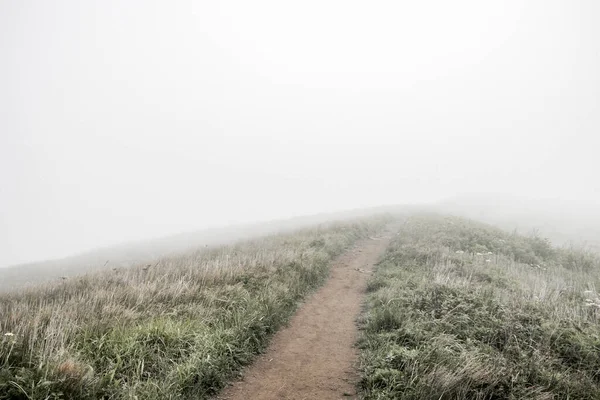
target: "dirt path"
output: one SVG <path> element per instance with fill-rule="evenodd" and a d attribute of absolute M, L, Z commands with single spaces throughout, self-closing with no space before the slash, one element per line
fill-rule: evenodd
<path fill-rule="evenodd" d="M 355 346 L 358 335 L 356 320 L 359 315 L 370 270 L 389 242 L 391 234 L 387 232 L 384 236 L 362 240 L 351 249 L 333 261 L 330 277 L 323 287 L 305 302 L 291 320 L 289 325 L 276 334 L 266 352 L 258 358 L 256 362 L 245 371 L 243 381 L 234 383 L 223 391 L 218 398 L 225 400 L 256 400 L 279 399 L 309 400 L 346 399 L 357 398 L 355 386 L 358 376 L 356 369 L 358 352 Z"/>

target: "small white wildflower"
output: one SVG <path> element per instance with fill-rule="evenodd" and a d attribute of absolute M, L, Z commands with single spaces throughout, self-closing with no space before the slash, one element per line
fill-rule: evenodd
<path fill-rule="evenodd" d="M 587 290 L 583 292 L 584 295 L 588 295 L 593 294 L 593 291 L 591 290 Z"/>
<path fill-rule="evenodd" d="M 481 256 L 484 254 L 477 252 L 476 254 L 477 256 Z"/>
<path fill-rule="evenodd" d="M 491 259 L 486 259 L 485 261 L 486 263 L 490 263 L 491 261 Z"/>
<path fill-rule="evenodd" d="M 487 255 L 493 255 L 493 252 L 487 252 Z"/>
<path fill-rule="evenodd" d="M 4 336 L 9 337 L 13 337 L 14 335 L 14 333 L 8 332 L 4 334 Z"/>
<path fill-rule="evenodd" d="M 454 253 L 459 254 L 464 254 L 464 251 L 460 250 L 458 250 Z"/>

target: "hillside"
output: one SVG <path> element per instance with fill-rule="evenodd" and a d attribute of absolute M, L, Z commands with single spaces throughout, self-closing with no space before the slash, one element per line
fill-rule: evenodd
<path fill-rule="evenodd" d="M 133 267 L 101 272 L 0 296 L 0 400 L 75 399 L 171 399 L 206 398 L 218 391 L 264 348 L 272 334 L 288 320 L 304 297 L 324 282 L 329 272 L 330 261 L 358 240 L 378 233 L 390 219 L 386 215 L 334 223 L 225 246 L 198 250 L 183 256 L 162 258 L 159 265 Z"/>
<path fill-rule="evenodd" d="M 97 272 L 0 296 L 0 399 L 201 399 L 284 398 L 423 399 L 600 399 L 600 255 L 571 247 L 555 247 L 544 236 L 525 236 L 461 217 L 413 211 L 335 222 L 223 246 L 203 247 L 183 254 L 162 257 L 159 263 Z"/>
<path fill-rule="evenodd" d="M 553 248 L 547 239 L 512 234 L 488 225 L 456 217 L 427 214 L 411 216 L 397 233 L 369 283 L 368 308 L 363 318 L 362 357 L 362 390 L 365 399 L 600 399 L 600 293 L 600 258 L 595 254 L 568 248 Z"/>
<path fill-rule="evenodd" d="M 375 214 L 406 209 L 406 206 L 389 206 L 366 209 L 360 209 L 334 213 L 327 213 L 249 224 L 232 226 L 185 233 L 149 240 L 112 246 L 98 249 L 62 259 L 30 263 L 11 267 L 0 268 L 0 291 L 19 288 L 49 281 L 59 281 L 63 277 L 71 277 L 86 273 L 145 264 L 154 264 L 164 257 L 182 256 L 199 248 L 219 246 L 268 235 L 290 232 L 298 229 L 332 221 L 348 220 Z"/>

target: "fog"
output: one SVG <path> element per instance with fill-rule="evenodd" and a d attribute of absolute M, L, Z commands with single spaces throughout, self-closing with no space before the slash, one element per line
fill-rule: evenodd
<path fill-rule="evenodd" d="M 220 226 L 388 204 L 423 204 L 476 194 L 488 199 L 498 195 L 557 202 L 572 210 L 579 204 L 600 207 L 600 72 L 600 2 L 586 1 L 314 1 L 292 2 L 270 1 L 48 1 L 2 0 L 0 6 L 0 266 L 64 256 L 107 245 Z"/>

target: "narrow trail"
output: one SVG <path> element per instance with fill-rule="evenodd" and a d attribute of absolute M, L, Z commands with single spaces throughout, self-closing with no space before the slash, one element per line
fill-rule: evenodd
<path fill-rule="evenodd" d="M 222 400 L 315 399 L 321 400 L 334 399 L 357 399 L 356 384 L 359 377 L 357 371 L 358 351 L 355 346 L 358 336 L 356 320 L 360 314 L 366 286 L 372 268 L 390 241 L 392 234 L 387 230 L 382 236 L 359 241 L 356 245 L 333 261 L 329 281 L 304 303 L 291 320 L 289 325 L 274 336 L 268 350 L 245 370 L 243 380 L 235 383 L 225 389 L 217 398 Z"/>

